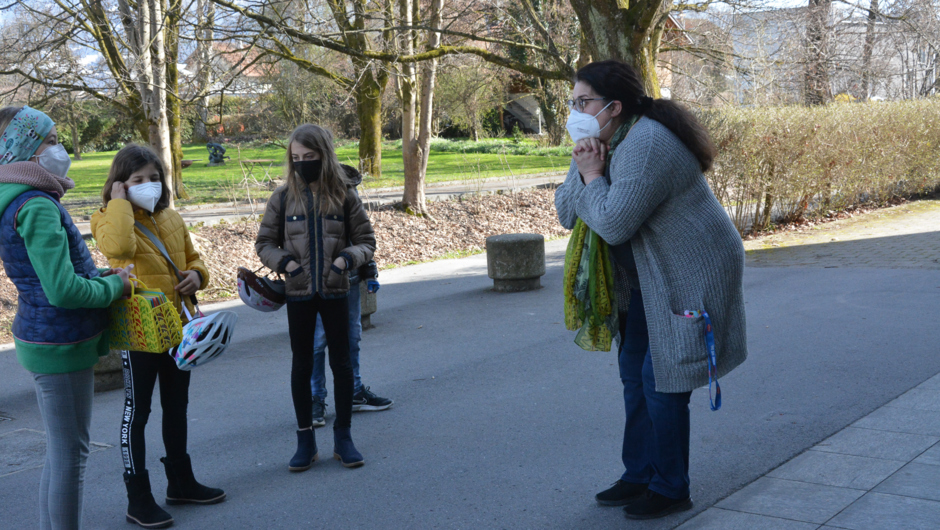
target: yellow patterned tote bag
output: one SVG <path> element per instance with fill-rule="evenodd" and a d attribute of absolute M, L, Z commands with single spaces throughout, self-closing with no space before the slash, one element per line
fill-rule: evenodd
<path fill-rule="evenodd" d="M 131 278 L 132 292 L 129 298 L 116 301 L 111 305 L 109 310 L 110 322 L 108 331 L 111 349 L 140 351 L 156 353 L 163 353 L 178 345 L 181 341 L 182 326 L 180 316 L 175 308 L 161 291 L 149 288 L 136 278 Z"/>

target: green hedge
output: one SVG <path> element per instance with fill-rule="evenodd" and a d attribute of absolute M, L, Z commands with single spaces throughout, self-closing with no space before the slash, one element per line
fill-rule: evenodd
<path fill-rule="evenodd" d="M 940 99 L 918 101 L 833 104 L 821 107 L 795 107 L 730 108 L 703 112 L 698 115 L 711 132 L 719 151 L 714 168 L 707 176 L 718 199 L 729 208 L 732 217 L 742 233 L 767 227 L 772 220 L 794 220 L 810 215 L 824 215 L 856 204 L 916 195 L 940 187 Z"/>

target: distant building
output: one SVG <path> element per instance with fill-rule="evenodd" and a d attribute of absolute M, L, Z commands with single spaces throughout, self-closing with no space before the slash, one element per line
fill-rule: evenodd
<path fill-rule="evenodd" d="M 244 97 L 255 96 L 266 92 L 271 88 L 267 80 L 277 73 L 277 65 L 259 60 L 261 53 L 245 44 L 231 41 L 213 42 L 209 60 L 212 73 L 210 92 L 217 94 L 222 91 L 229 96 Z M 195 87 L 199 68 L 199 57 L 195 51 L 184 62 L 180 71 L 181 77 L 186 78 L 186 87 Z"/>
<path fill-rule="evenodd" d="M 922 36 L 911 30 L 905 21 L 890 19 L 876 21 L 874 27 L 874 40 L 868 73 L 870 81 L 865 91 L 865 67 L 863 58 L 868 21 L 864 10 L 839 10 L 834 7 L 830 16 L 826 61 L 831 90 L 833 96 L 841 94 L 857 99 L 894 100 L 929 96 L 938 92 L 938 55 Z M 805 58 L 805 37 L 809 10 L 805 7 L 733 14 L 715 19 L 726 29 L 735 59 L 725 73 L 731 87 L 732 101 L 739 104 L 801 103 Z"/>

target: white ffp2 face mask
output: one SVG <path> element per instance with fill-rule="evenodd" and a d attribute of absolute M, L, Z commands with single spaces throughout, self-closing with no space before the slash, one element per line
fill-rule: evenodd
<path fill-rule="evenodd" d="M 66 177 L 71 164 L 71 160 L 65 148 L 60 144 L 56 144 L 43 151 L 40 155 L 35 155 L 39 165 L 51 173 L 62 178 Z"/>
<path fill-rule="evenodd" d="M 586 138 L 598 138 L 601 132 L 609 125 L 611 120 L 602 128 L 597 120 L 597 116 L 609 107 L 614 102 L 612 101 L 594 115 L 584 113 L 574 109 L 571 110 L 566 124 L 566 127 L 573 141 L 576 142 Z"/>
<path fill-rule="evenodd" d="M 150 182 L 136 185 L 127 188 L 127 192 L 128 200 L 136 206 L 152 213 L 156 205 L 159 201 L 162 195 L 162 183 L 158 182 Z"/>

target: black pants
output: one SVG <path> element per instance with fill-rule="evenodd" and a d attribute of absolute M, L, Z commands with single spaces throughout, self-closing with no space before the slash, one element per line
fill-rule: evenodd
<path fill-rule="evenodd" d="M 125 387 L 125 402 L 121 432 L 121 447 L 125 470 L 132 474 L 146 470 L 145 428 L 149 418 L 154 387 L 159 375 L 161 404 L 163 413 L 162 434 L 167 456 L 172 460 L 186 456 L 188 394 L 191 372 L 179 370 L 170 355 L 135 351 L 123 351 L 122 356 Z"/>
<path fill-rule="evenodd" d="M 336 417 L 333 428 L 350 428 L 353 391 L 353 373 L 349 356 L 348 329 L 348 298 L 324 299 L 317 295 L 312 300 L 287 303 L 289 331 L 292 351 L 291 390 L 299 430 L 312 427 L 311 377 L 313 370 L 313 352 L 317 313 L 321 316 L 329 352 L 329 364 L 334 378 L 334 396 L 336 408 Z"/>

